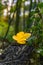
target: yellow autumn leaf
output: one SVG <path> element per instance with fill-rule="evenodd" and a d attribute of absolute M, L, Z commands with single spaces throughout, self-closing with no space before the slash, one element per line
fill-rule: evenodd
<path fill-rule="evenodd" d="M 31 36 L 31 33 L 28 33 L 21 32 L 17 33 L 17 34 L 13 36 L 13 39 L 17 41 L 17 43 L 21 44 L 25 44 L 27 39 Z"/>

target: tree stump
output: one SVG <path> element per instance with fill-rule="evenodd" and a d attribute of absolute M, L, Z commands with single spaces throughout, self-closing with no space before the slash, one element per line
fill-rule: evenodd
<path fill-rule="evenodd" d="M 0 56 L 2 59 L 0 62 L 0 65 L 31 65 L 29 64 L 30 62 L 31 55 L 34 49 L 33 46 L 23 45 L 9 45 L 5 50 L 3 54 Z"/>

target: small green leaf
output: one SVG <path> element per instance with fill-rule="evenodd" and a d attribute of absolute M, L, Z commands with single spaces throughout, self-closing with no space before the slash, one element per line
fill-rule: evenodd
<path fill-rule="evenodd" d="M 41 8 L 43 8 L 43 3 L 39 3 L 38 6 Z"/>

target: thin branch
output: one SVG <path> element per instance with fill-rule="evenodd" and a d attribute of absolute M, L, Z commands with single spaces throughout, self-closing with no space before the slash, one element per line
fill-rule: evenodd
<path fill-rule="evenodd" d="M 9 21 L 9 23 L 6 34 L 5 33 L 4 40 L 6 38 L 9 31 L 10 26 L 13 19 L 14 19 L 14 13 L 12 17 L 11 19 L 11 14 L 10 12 L 8 23 Z M 15 8 L 14 12 L 15 14 L 16 9 Z M 13 0 L 13 1 L 14 1 L 15 0 Z M 12 4 L 13 4 L 13 3 L 12 2 Z M 12 7 L 12 6 L 11 5 L 11 7 Z"/>

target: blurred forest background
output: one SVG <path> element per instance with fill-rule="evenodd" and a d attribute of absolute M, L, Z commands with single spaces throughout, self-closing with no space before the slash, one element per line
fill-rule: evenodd
<path fill-rule="evenodd" d="M 33 53 L 33 58 L 31 60 L 32 64 L 31 62 L 31 65 L 43 65 L 43 0 L 0 0 L 0 56 L 4 51 L 4 50 L 8 45 L 9 47 L 10 42 L 12 44 L 14 41 L 12 37 L 13 35 L 20 31 L 29 32 L 32 34 L 31 39 L 29 41 L 28 45 L 33 45 L 35 50 L 35 53 Z"/>

